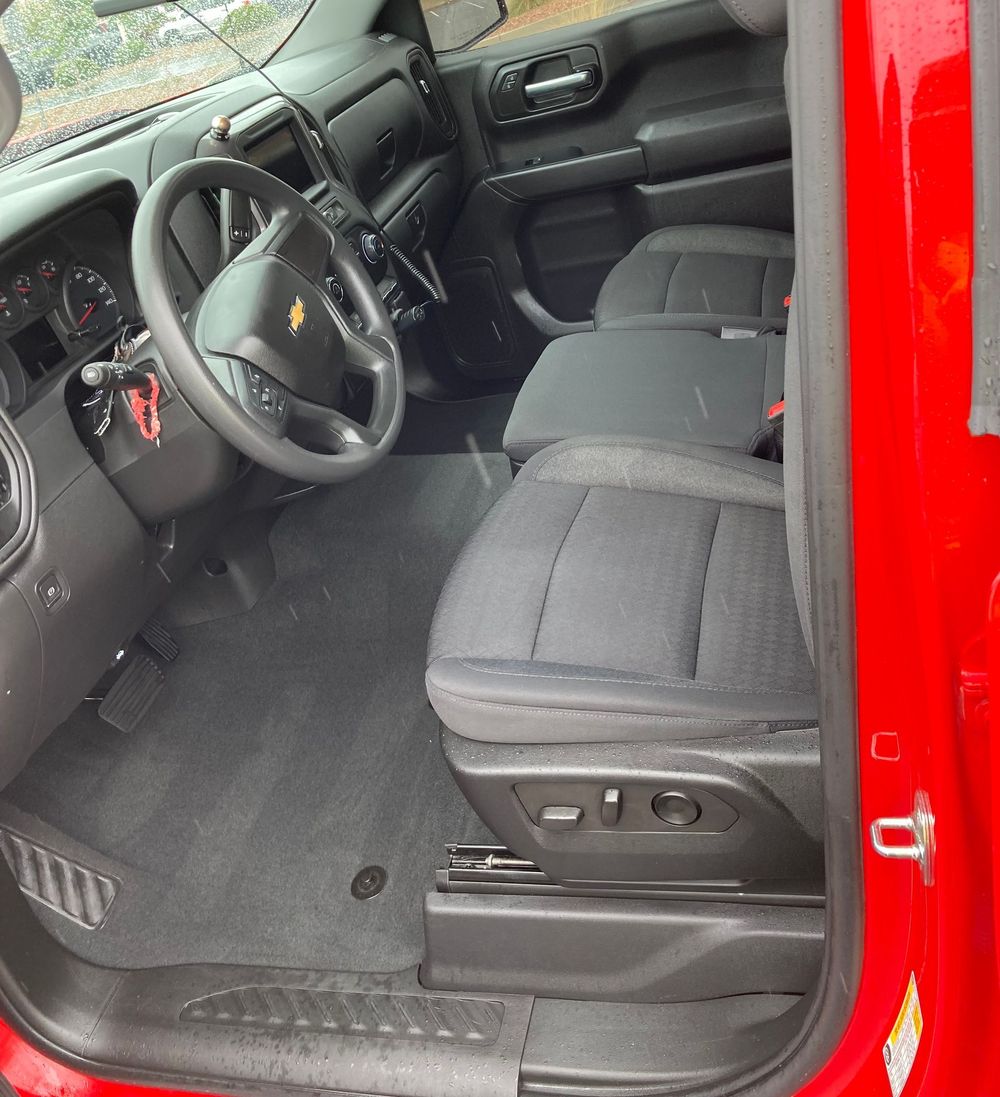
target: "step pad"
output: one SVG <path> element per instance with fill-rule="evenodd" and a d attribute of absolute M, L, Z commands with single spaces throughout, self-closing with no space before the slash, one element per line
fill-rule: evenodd
<path fill-rule="evenodd" d="M 98 707 L 98 716 L 123 732 L 131 732 L 136 729 L 164 685 L 163 671 L 150 657 L 136 654 Z"/>
<path fill-rule="evenodd" d="M 432 1041 L 440 1043 L 488 1046 L 497 1042 L 505 1013 L 503 1004 L 497 1001 L 400 994 L 381 994 L 293 988 L 276 986 L 245 986 L 189 1002 L 182 1011 L 180 1020 L 221 1025 L 391 1039 Z"/>
<path fill-rule="evenodd" d="M 120 887 L 120 881 L 70 859 L 11 830 L 0 829 L 0 847 L 22 891 L 40 903 L 87 929 L 97 929 L 104 923 Z"/>

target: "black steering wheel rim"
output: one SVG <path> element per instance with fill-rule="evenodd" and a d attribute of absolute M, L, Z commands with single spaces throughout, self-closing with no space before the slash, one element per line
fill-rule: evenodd
<path fill-rule="evenodd" d="M 132 265 L 137 297 L 168 374 L 184 399 L 214 430 L 252 460 L 276 472 L 305 482 L 332 483 L 355 478 L 379 462 L 393 447 L 401 426 L 406 401 L 402 357 L 389 315 L 377 289 L 344 237 L 299 193 L 257 167 L 229 158 L 200 158 L 175 166 L 155 180 L 139 205 L 132 234 Z M 223 279 L 247 275 L 253 262 L 292 286 L 311 286 L 308 296 L 313 309 L 309 325 L 332 344 L 331 375 L 343 370 L 369 376 L 373 387 L 372 414 L 361 424 L 321 401 L 303 398 L 294 388 L 295 335 L 289 314 L 288 332 L 278 333 L 273 318 L 265 342 L 283 340 L 276 357 L 260 353 L 271 366 L 281 358 L 287 368 L 276 389 L 287 394 L 289 411 L 262 414 L 248 396 L 248 366 L 259 370 L 260 362 L 247 360 L 242 345 L 235 350 L 203 345 L 213 337 L 205 317 Z M 170 219 L 184 197 L 212 186 L 244 193 L 267 206 L 272 218 L 267 229 L 215 277 L 185 320 L 171 288 L 167 255 Z M 324 273 L 334 273 L 343 284 L 363 321 L 360 330 L 351 322 L 326 288 Z M 317 378 L 316 361 L 302 361 Z M 308 437 L 308 446 L 296 432 L 298 428 Z M 321 451 L 311 447 L 322 438 Z"/>

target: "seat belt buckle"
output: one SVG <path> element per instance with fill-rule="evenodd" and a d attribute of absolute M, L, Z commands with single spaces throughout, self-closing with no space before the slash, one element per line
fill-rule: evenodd
<path fill-rule="evenodd" d="M 781 425 L 783 421 L 785 408 L 785 401 L 784 398 L 774 404 L 768 409 L 767 416 L 769 424 L 776 426 Z"/>

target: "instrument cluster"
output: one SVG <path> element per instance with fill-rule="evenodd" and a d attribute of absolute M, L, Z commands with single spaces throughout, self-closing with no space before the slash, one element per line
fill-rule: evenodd
<path fill-rule="evenodd" d="M 126 271 L 123 247 L 116 248 L 86 240 L 74 241 L 71 228 L 0 260 L 0 406 L 15 413 L 29 400 L 32 390 L 67 365 L 92 358 L 119 333 L 122 324 L 133 318 L 134 300 Z"/>

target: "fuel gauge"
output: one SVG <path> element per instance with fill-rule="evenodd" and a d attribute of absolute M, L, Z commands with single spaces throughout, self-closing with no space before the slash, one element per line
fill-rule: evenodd
<path fill-rule="evenodd" d="M 44 280 L 50 283 L 54 282 L 58 278 L 59 272 L 58 264 L 54 259 L 46 257 L 40 260 L 38 266 L 38 270 Z"/>
<path fill-rule="evenodd" d="M 22 304 L 29 310 L 36 310 L 44 307 L 47 297 L 47 290 L 41 277 L 26 273 L 19 273 L 14 276 L 13 287 Z"/>
<path fill-rule="evenodd" d="M 19 298 L 3 287 L 0 287 L 0 328 L 8 328 L 16 326 L 24 313 Z"/>

